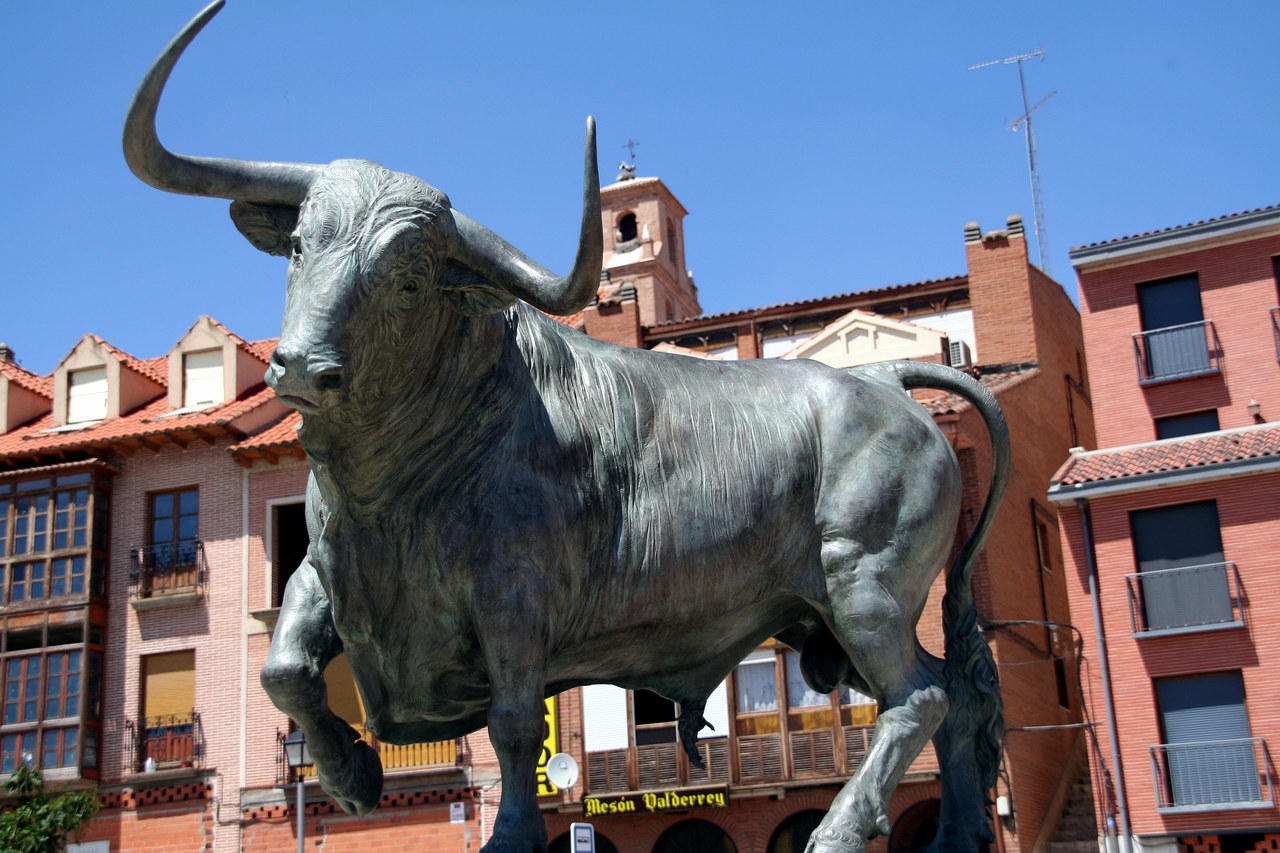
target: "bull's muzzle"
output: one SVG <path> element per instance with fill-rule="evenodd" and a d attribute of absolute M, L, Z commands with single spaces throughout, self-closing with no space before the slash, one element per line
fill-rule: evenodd
<path fill-rule="evenodd" d="M 265 380 L 275 391 L 282 403 L 305 413 L 317 411 L 339 401 L 344 385 L 343 368 L 341 362 L 322 354 L 309 353 L 300 349 L 295 349 L 282 342 L 272 354 Z"/>

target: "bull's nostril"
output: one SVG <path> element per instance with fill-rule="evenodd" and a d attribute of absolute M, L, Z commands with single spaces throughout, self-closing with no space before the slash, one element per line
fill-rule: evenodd
<path fill-rule="evenodd" d="M 325 372 L 316 377 L 316 388 L 322 392 L 332 392 L 340 390 L 343 383 L 341 373 L 335 370 Z"/>

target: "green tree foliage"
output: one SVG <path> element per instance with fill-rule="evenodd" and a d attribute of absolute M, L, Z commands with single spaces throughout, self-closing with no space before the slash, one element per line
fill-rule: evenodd
<path fill-rule="evenodd" d="M 96 793 L 89 791 L 77 791 L 51 797 L 45 793 L 43 779 L 39 771 L 20 764 L 4 785 L 10 795 L 16 797 L 16 806 L 0 816 L 0 850 L 18 853 L 58 853 L 67 837 L 86 823 L 98 811 L 99 803 Z"/>

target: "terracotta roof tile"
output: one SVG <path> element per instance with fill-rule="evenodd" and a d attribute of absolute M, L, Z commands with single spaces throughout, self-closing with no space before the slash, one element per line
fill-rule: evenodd
<path fill-rule="evenodd" d="M 0 460 L 7 456 L 22 456 L 54 450 L 65 450 L 134 438 L 216 426 L 224 426 L 273 399 L 275 393 L 265 385 L 241 397 L 200 411 L 176 414 L 170 409 L 167 395 L 161 395 L 127 415 L 90 424 L 83 428 L 58 431 L 51 412 L 24 426 L 0 436 Z"/>
<path fill-rule="evenodd" d="M 140 359 L 111 344 L 97 335 L 92 335 L 93 339 L 104 349 L 122 362 L 125 366 L 163 386 L 167 387 L 168 383 L 167 356 L 162 356 L 150 359 Z"/>
<path fill-rule="evenodd" d="M 247 439 L 233 445 L 229 449 L 232 453 L 247 450 L 260 450 L 268 448 L 286 447 L 297 443 L 297 430 L 301 423 L 301 415 L 295 411 L 290 411 L 286 416 L 275 424 Z"/>
<path fill-rule="evenodd" d="M 1209 224 L 1227 222 L 1233 219 L 1276 211 L 1280 211 L 1280 205 L 1270 205 L 1262 207 L 1246 210 L 1175 226 L 1168 227 L 1076 246 L 1071 248 L 1072 252 L 1096 248 L 1126 241 L 1176 232 L 1184 229 L 1193 228 Z"/>
<path fill-rule="evenodd" d="M 1010 388 L 1041 374 L 1038 367 L 1009 368 L 982 374 L 978 377 L 980 383 L 997 396 Z M 970 407 L 968 400 L 956 394 L 947 393 L 923 400 L 920 402 L 933 415 L 958 413 Z"/>
<path fill-rule="evenodd" d="M 0 360 L 0 373 L 7 377 L 21 387 L 47 398 L 52 398 L 53 381 L 52 376 L 41 376 L 31 372 L 9 361 Z"/>
<path fill-rule="evenodd" d="M 243 348 L 253 356 L 265 363 L 269 363 L 269 359 L 280 339 L 275 337 L 242 344 Z"/>
<path fill-rule="evenodd" d="M 1060 468 L 1051 481 L 1052 485 L 1071 486 L 1132 477 L 1200 468 L 1250 459 L 1273 457 L 1280 459 L 1280 425 L 1266 424 L 1259 426 L 1217 432 L 1096 451 L 1077 452 Z"/>

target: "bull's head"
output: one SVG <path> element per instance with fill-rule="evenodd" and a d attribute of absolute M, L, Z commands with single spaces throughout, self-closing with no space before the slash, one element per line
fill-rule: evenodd
<path fill-rule="evenodd" d="M 538 265 L 493 232 L 450 207 L 448 197 L 415 177 L 392 172 L 368 161 L 342 160 L 326 165 L 245 161 L 177 155 L 162 147 L 155 132 L 155 115 L 165 82 L 185 47 L 225 3 L 216 0 L 187 25 L 162 53 L 143 80 L 129 110 L 124 133 L 125 158 L 135 174 L 150 185 L 172 192 L 232 199 L 231 216 L 242 233 L 260 250 L 291 258 L 282 335 L 266 378 L 286 403 L 305 412 L 323 409 L 342 396 L 357 343 L 351 329 L 375 322 L 389 329 L 392 338 L 407 336 L 411 324 L 424 322 L 423 311 L 446 310 L 470 316 L 497 312 L 519 298 L 551 314 L 572 314 L 596 295 L 602 260 L 602 241 L 594 123 L 588 118 L 585 153 L 583 210 L 577 254 L 571 274 L 561 278 Z"/>

